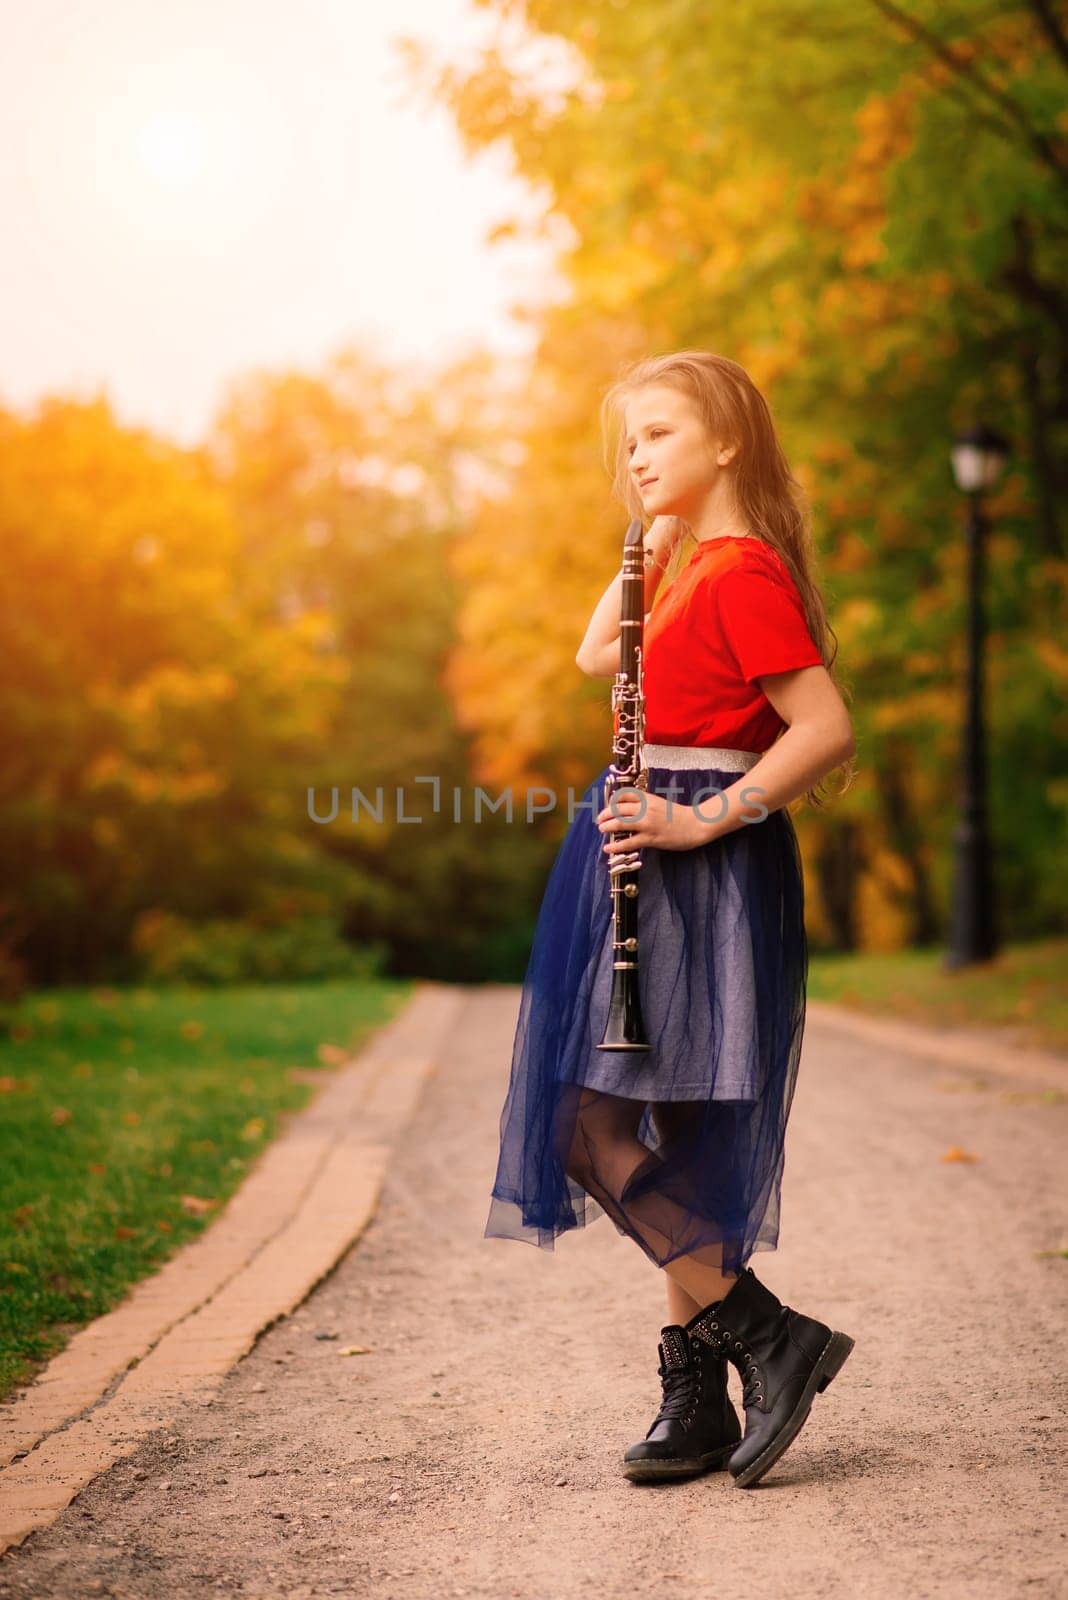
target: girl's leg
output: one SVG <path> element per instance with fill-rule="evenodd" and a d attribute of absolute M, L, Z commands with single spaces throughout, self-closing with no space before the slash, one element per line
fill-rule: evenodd
<path fill-rule="evenodd" d="M 668 1322 L 685 1326 L 696 1317 L 699 1311 L 703 1309 L 693 1298 L 665 1269 L 665 1281 Z"/>
<path fill-rule="evenodd" d="M 722 1268 L 722 1245 L 713 1245 L 676 1258 L 665 1265 L 668 1313 L 672 1321 L 684 1325 L 694 1318 L 707 1305 L 726 1296 L 735 1281 L 735 1274 L 724 1275 Z M 662 1140 L 683 1138 L 704 1115 L 698 1102 L 655 1102 L 652 1107 L 653 1117 Z"/>
<path fill-rule="evenodd" d="M 648 1172 L 653 1156 L 636 1135 L 646 1103 L 594 1090 L 581 1090 L 565 1169 L 656 1262 L 673 1248 L 675 1240 L 685 1231 L 687 1219 L 684 1207 L 666 1195 L 646 1196 L 640 1204 L 627 1206 L 627 1188 L 640 1169 Z M 673 1258 L 662 1268 L 683 1298 L 676 1303 L 680 1310 L 691 1303 L 687 1316 L 672 1318 L 686 1323 L 707 1305 L 727 1295 L 735 1276 L 722 1274 L 722 1244 L 713 1244 Z M 686 1107 L 669 1107 L 665 1113 L 662 1103 L 654 1110 L 660 1127 L 685 1127 Z M 664 1230 L 676 1226 L 675 1235 Z"/>

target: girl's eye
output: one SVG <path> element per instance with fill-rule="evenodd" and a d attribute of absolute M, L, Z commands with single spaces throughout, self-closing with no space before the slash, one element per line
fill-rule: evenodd
<path fill-rule="evenodd" d="M 653 429 L 650 433 L 650 437 L 655 437 L 660 434 L 661 434 L 666 430 L 660 429 Z M 628 456 L 632 456 L 635 446 L 628 446 L 627 452 Z"/>

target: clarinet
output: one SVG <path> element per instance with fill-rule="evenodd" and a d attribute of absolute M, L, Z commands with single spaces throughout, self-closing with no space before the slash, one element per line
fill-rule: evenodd
<path fill-rule="evenodd" d="M 647 789 L 648 771 L 643 762 L 644 727 L 643 648 L 645 574 L 642 522 L 635 518 L 626 531 L 623 554 L 621 620 L 621 663 L 612 688 L 611 704 L 614 720 L 613 759 L 605 778 L 605 804 L 621 788 Z M 598 1050 L 649 1050 L 640 1005 L 638 951 L 638 875 L 642 864 L 640 849 L 610 855 L 608 869 L 613 908 L 613 966 L 610 1005 L 603 1037 Z M 616 832 L 612 839 L 630 838 L 630 833 Z"/>

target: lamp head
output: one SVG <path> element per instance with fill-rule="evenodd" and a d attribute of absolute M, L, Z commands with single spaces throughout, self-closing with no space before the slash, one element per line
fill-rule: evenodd
<path fill-rule="evenodd" d="M 950 456 L 957 487 L 965 493 L 983 493 L 992 491 L 999 482 L 1010 452 L 1009 443 L 1004 437 L 984 424 L 980 424 L 955 437 Z"/>

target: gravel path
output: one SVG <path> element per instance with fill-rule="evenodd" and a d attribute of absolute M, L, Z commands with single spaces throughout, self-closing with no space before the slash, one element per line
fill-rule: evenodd
<path fill-rule="evenodd" d="M 560 1240 L 555 1253 L 482 1237 L 519 989 L 473 988 L 386 1178 L 380 1208 L 361 1239 L 295 1314 L 276 1323 L 224 1381 L 218 1395 L 94 1481 L 54 1523 L 0 1561 L 2 1596 L 190 1597 L 222 1593 L 268 1600 L 333 1594 L 403 1600 L 459 1595 L 496 1600 L 628 1600 L 667 1593 L 685 1597 L 728 1592 L 756 1600 L 961 1598 L 1068 1595 L 1063 1481 L 1068 1258 L 1068 1216 L 1064 1178 L 1068 1097 L 879 1048 L 809 1021 L 788 1137 L 780 1249 L 753 1256 L 752 1267 L 784 1300 L 852 1334 L 857 1348 L 787 1453 L 755 1489 L 738 1490 L 723 1472 L 669 1485 L 632 1485 L 618 1470 L 622 1449 L 644 1434 L 659 1401 L 655 1342 L 665 1317 L 662 1275 L 605 1218 Z M 954 1147 L 975 1161 L 941 1159 Z"/>

